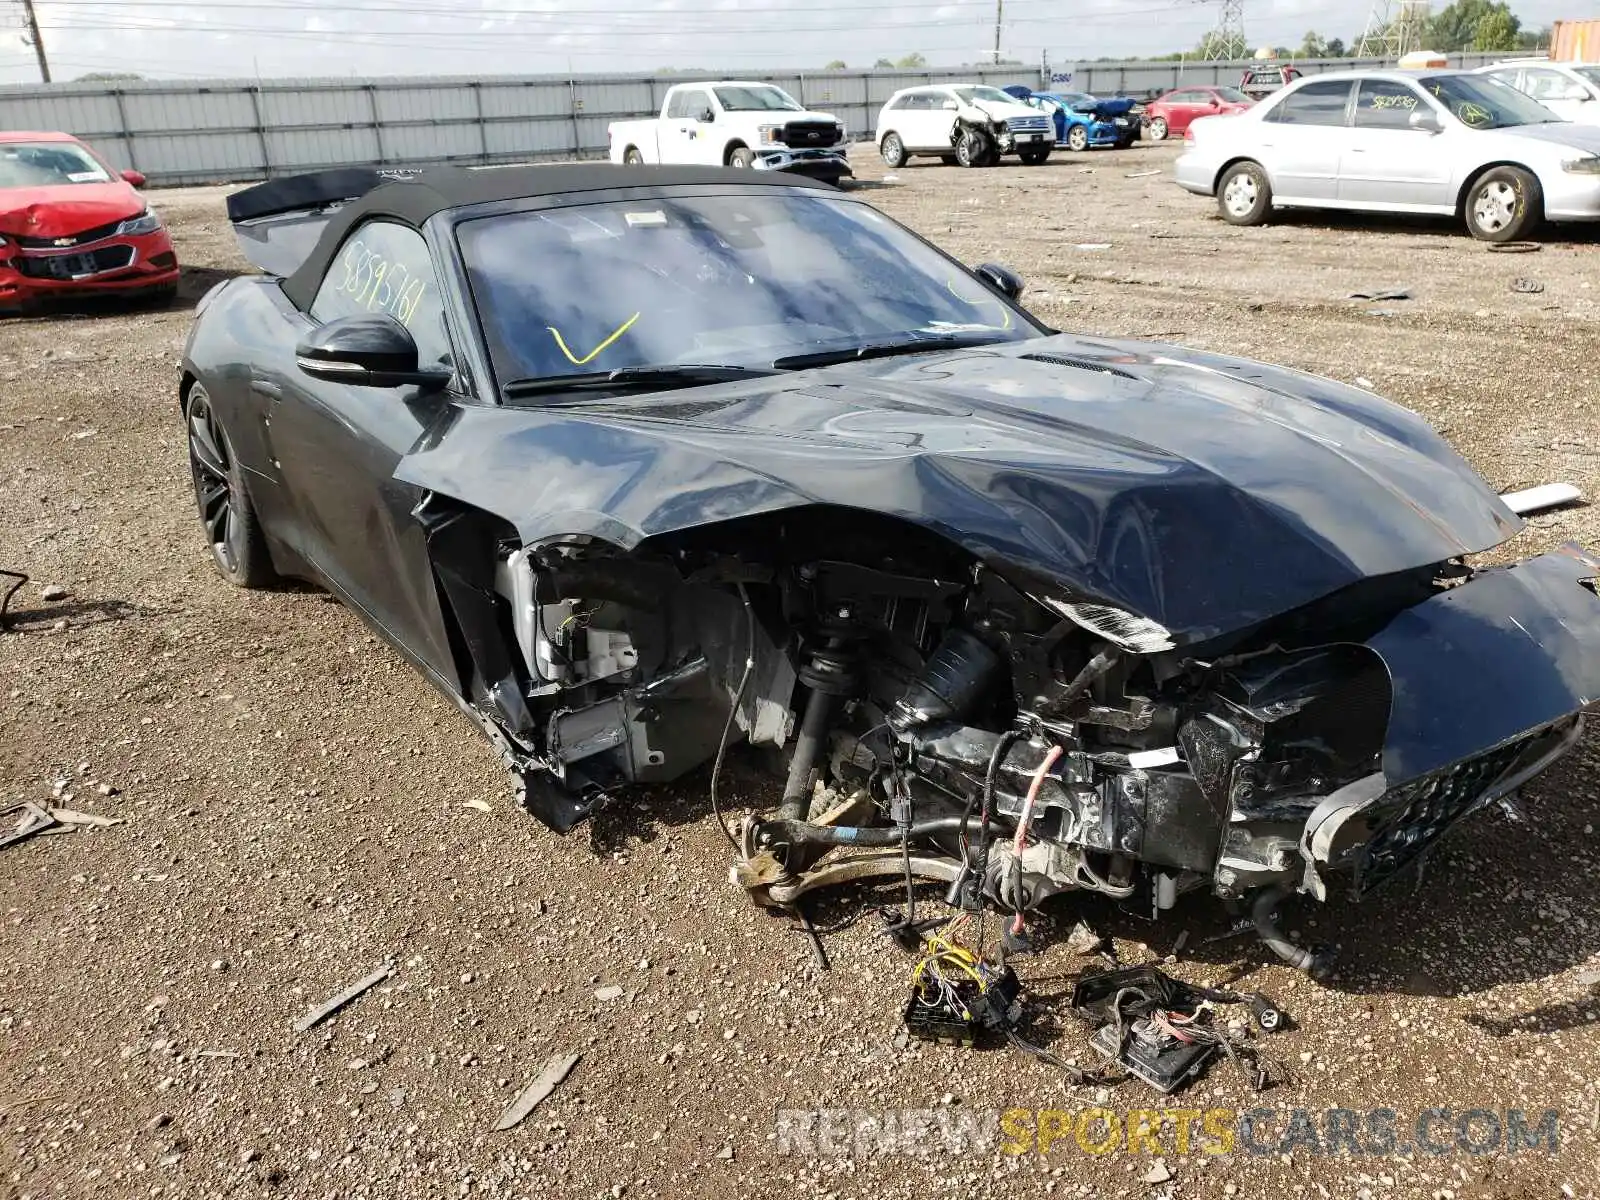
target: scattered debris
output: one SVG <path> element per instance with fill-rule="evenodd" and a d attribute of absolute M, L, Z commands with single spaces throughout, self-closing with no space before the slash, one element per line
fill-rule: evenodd
<path fill-rule="evenodd" d="M 1104 935 L 1095 930 L 1084 921 L 1080 919 L 1069 932 L 1066 941 L 1067 950 L 1077 954 L 1086 955 L 1098 952 L 1108 944 Z"/>
<path fill-rule="evenodd" d="M 58 601 L 68 598 L 71 594 L 69 590 L 63 586 L 56 584 L 48 584 L 40 587 L 39 594 L 44 601 Z"/>
<path fill-rule="evenodd" d="M 1149 1169 L 1142 1177 L 1142 1182 L 1153 1185 L 1157 1185 L 1168 1182 L 1172 1179 L 1172 1174 L 1162 1159 L 1157 1159 Z"/>
<path fill-rule="evenodd" d="M 12 1101 L 0 1106 L 0 1112 L 8 1112 L 65 1098 L 65 1093 L 57 1092 Z"/>
<path fill-rule="evenodd" d="M 74 433 L 69 436 L 71 440 L 84 440 L 96 436 L 98 430 L 94 428 L 89 428 Z"/>
<path fill-rule="evenodd" d="M 1543 283 L 1535 279 L 1524 277 L 1518 277 L 1511 280 L 1510 288 L 1514 293 L 1527 294 L 1539 294 L 1544 292 L 1545 288 Z"/>
<path fill-rule="evenodd" d="M 883 175 L 880 182 L 884 184 L 897 184 L 901 182 L 899 176 L 893 173 Z"/>
<path fill-rule="evenodd" d="M 80 812 L 63 808 L 51 808 L 48 814 L 61 824 L 73 826 L 85 826 L 101 828 L 108 828 L 124 823 L 124 819 Z"/>
<path fill-rule="evenodd" d="M 621 998 L 624 994 L 624 988 L 618 985 L 608 985 L 595 990 L 594 995 L 597 1001 L 608 1002 Z"/>
<path fill-rule="evenodd" d="M 0 632 L 4 631 L 9 623 L 8 610 L 10 602 L 15 593 L 29 582 L 29 576 L 23 573 L 5 569 L 0 569 L 0 575 L 13 581 L 0 596 Z"/>
<path fill-rule="evenodd" d="M 1164 173 L 1159 169 L 1138 171 L 1125 174 L 1125 178 L 1133 179 L 1156 176 Z"/>
<path fill-rule="evenodd" d="M 1583 495 L 1575 485 L 1561 483 L 1540 485 L 1502 494 L 1501 498 L 1511 510 L 1519 515 L 1527 515 L 1580 502 Z"/>
<path fill-rule="evenodd" d="M 1352 292 L 1347 297 L 1352 300 L 1365 301 L 1395 301 L 1408 300 L 1412 298 L 1411 292 L 1404 288 Z"/>
<path fill-rule="evenodd" d="M 1542 245 L 1538 243 L 1525 241 L 1512 241 L 1501 243 L 1490 243 L 1485 247 L 1489 252 L 1498 253 L 1526 253 L 1537 252 L 1542 249 Z"/>
<path fill-rule="evenodd" d="M 387 963 L 296 1021 L 293 1026 L 294 1032 L 303 1033 L 321 1023 L 343 1007 L 394 974 L 397 968 L 391 963 Z"/>
<path fill-rule="evenodd" d="M 243 1056 L 238 1052 L 230 1051 L 201 1050 L 196 1052 L 199 1057 L 227 1059 L 236 1059 Z"/>
<path fill-rule="evenodd" d="M 721 1160 L 726 1161 L 732 1161 L 734 1158 L 734 1149 L 731 1145 L 727 1145 L 718 1151 L 716 1157 Z"/>
<path fill-rule="evenodd" d="M 493 1128 L 497 1131 L 506 1131 L 517 1126 L 564 1081 L 583 1056 L 579 1053 L 553 1057 L 537 1077 L 518 1094 L 501 1114 Z"/>
<path fill-rule="evenodd" d="M 1080 251 L 1084 251 L 1089 252 L 1106 250 L 1111 248 L 1111 243 L 1080 243 L 1075 246 Z"/>
<path fill-rule="evenodd" d="M 31 802 L 25 802 L 0 812 L 0 818 L 7 817 L 14 813 L 21 814 L 13 831 L 0 835 L 0 850 L 18 843 L 60 824 L 50 812 Z"/>
<path fill-rule="evenodd" d="M 461 807 L 470 808 L 485 813 L 493 813 L 493 808 L 489 803 L 479 798 L 474 797 L 463 801 Z"/>
<path fill-rule="evenodd" d="M 1074 987 L 1071 1004 L 1078 1017 L 1095 1026 L 1090 1047 L 1161 1094 L 1170 1094 L 1198 1077 L 1219 1050 L 1244 1070 L 1246 1056 L 1254 1057 L 1242 1034 L 1210 1024 L 1211 1011 L 1218 1003 L 1247 1005 L 1258 1029 L 1273 1033 L 1285 1023 L 1282 1011 L 1262 993 L 1242 993 L 1187 984 L 1151 966 L 1136 966 L 1083 975 Z M 1258 1091 L 1266 1085 L 1267 1074 L 1257 1062 L 1252 1081 Z"/>
<path fill-rule="evenodd" d="M 1354 381 L 1357 386 L 1367 390 L 1372 390 L 1374 386 L 1372 381 L 1362 376 L 1357 376 Z"/>

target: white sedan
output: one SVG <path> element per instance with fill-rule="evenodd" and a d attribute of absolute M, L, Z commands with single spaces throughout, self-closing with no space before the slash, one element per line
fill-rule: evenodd
<path fill-rule="evenodd" d="M 1490 76 L 1463 72 L 1374 70 L 1337 72 L 1302 78 L 1241 115 L 1202 118 L 1191 124 L 1176 170 L 1177 183 L 1193 193 L 1217 197 L 1222 218 L 1237 225 L 1265 222 L 1275 206 L 1449 215 L 1463 219 L 1472 235 L 1488 241 L 1509 241 L 1525 236 L 1542 221 L 1600 221 L 1600 128 L 1567 122 L 1514 88 Z"/>
<path fill-rule="evenodd" d="M 1477 69 L 1476 73 L 1487 75 L 1508 84 L 1539 102 L 1560 117 L 1581 124 L 1600 125 L 1600 66 L 1549 62 L 1542 60 L 1504 62 Z"/>

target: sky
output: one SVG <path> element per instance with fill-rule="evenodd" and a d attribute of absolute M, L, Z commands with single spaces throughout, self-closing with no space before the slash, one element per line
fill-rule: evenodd
<path fill-rule="evenodd" d="M 993 53 L 996 0 L 924 0 L 920 3 L 870 0 L 214 0 L 204 5 L 171 0 L 34 0 L 45 45 L 58 81 L 97 71 L 132 71 L 148 77 L 193 78 L 456 74 L 460 75 L 628 72 L 661 68 L 818 68 L 835 59 L 860 67 L 916 51 L 934 65 L 976 63 Z M 1221 0 L 1003 0 L 1002 55 L 1032 64 L 1046 51 L 1055 65 L 1101 57 L 1166 53 L 1194 45 L 1217 20 Z M 1350 42 L 1359 37 L 1374 0 L 1244 0 L 1245 31 L 1252 45 L 1298 45 L 1307 29 Z M 29 83 L 39 79 L 32 49 L 23 41 L 21 0 L 0 0 L 0 83 Z M 1597 0 L 1511 0 L 1525 26 L 1545 26 L 1555 18 L 1600 16 Z"/>

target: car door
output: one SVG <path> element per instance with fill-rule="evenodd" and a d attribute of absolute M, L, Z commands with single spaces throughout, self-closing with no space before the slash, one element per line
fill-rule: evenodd
<path fill-rule="evenodd" d="M 715 121 L 706 122 L 700 119 L 709 110 L 715 117 L 715 110 L 709 90 L 688 87 L 675 94 L 673 110 L 679 115 L 668 123 L 676 142 L 677 152 L 671 162 L 720 165 L 722 147 L 716 135 Z"/>
<path fill-rule="evenodd" d="M 1196 89 L 1190 89 L 1179 93 L 1174 106 L 1176 121 L 1169 117 L 1169 126 L 1172 131 L 1180 134 L 1186 131 L 1192 122 L 1200 116 L 1210 115 L 1210 111 L 1206 103 L 1209 93 Z"/>
<path fill-rule="evenodd" d="M 268 397 L 266 430 L 288 503 L 297 511 L 298 552 L 346 597 L 448 680 L 454 671 L 422 532 L 410 514 L 423 497 L 419 489 L 396 481 L 393 474 L 402 457 L 451 418 L 455 402 L 449 392 L 425 392 L 413 387 L 364 387 L 317 380 L 295 368 L 291 359 L 276 370 L 258 371 L 257 389 Z M 393 221 L 374 218 L 352 231 L 334 260 L 311 305 L 304 331 L 339 317 L 385 310 L 404 322 L 415 338 L 422 365 L 454 361 L 437 276 L 425 239 L 417 230 Z"/>
<path fill-rule="evenodd" d="M 1441 117 L 1428 99 L 1410 83 L 1400 80 L 1364 79 L 1358 84 L 1348 148 L 1340 163 L 1338 191 L 1340 202 L 1419 211 L 1454 211 L 1454 129 L 1440 117 L 1447 130 L 1436 132 L 1412 127 L 1412 115 L 1421 112 Z"/>
<path fill-rule="evenodd" d="M 1329 205 L 1337 203 L 1337 184 L 1341 158 L 1348 148 L 1350 132 L 1347 122 L 1349 104 L 1354 85 L 1351 79 L 1313 80 L 1282 94 L 1263 117 L 1257 144 L 1260 158 L 1269 175 L 1275 198 L 1280 201 Z"/>
<path fill-rule="evenodd" d="M 917 108 L 918 92 L 907 92 L 892 99 L 880 122 L 879 136 L 891 132 L 896 133 L 907 151 L 918 147 L 917 133 L 918 113 Z"/>
<path fill-rule="evenodd" d="M 911 144 L 920 151 L 950 152 L 950 133 L 955 117 L 954 109 L 946 106 L 956 104 L 955 97 L 939 89 L 927 89 L 914 94 L 910 117 L 914 140 Z"/>

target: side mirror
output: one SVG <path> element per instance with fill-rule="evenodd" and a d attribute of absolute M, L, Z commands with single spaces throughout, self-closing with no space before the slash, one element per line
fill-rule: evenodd
<path fill-rule="evenodd" d="M 1408 127 L 1413 130 L 1423 131 L 1432 134 L 1442 133 L 1443 127 L 1438 116 L 1431 109 L 1420 108 L 1413 109 L 1408 119 Z"/>
<path fill-rule="evenodd" d="M 1019 298 L 1025 287 L 1025 282 L 1021 276 L 1009 268 L 995 263 L 984 263 L 973 269 L 974 275 L 985 284 L 1008 299 L 1015 301 Z"/>
<path fill-rule="evenodd" d="M 387 313 L 368 313 L 334 319 L 316 329 L 296 346 L 296 365 L 306 374 L 320 380 L 356 386 L 385 387 L 412 386 L 431 391 L 446 387 L 453 375 L 445 366 L 419 367 L 417 343 L 405 325 Z"/>
<path fill-rule="evenodd" d="M 123 180 L 135 188 L 141 188 L 145 186 L 147 182 L 147 177 L 141 172 L 132 169 L 123 171 L 119 174 Z"/>
<path fill-rule="evenodd" d="M 1214 95 L 1209 98 L 1208 103 L 1209 107 L 1214 108 L 1220 107 L 1220 100 Z"/>
<path fill-rule="evenodd" d="M 714 123 L 715 119 L 715 112 L 708 107 L 701 110 L 697 115 L 697 120 L 702 123 Z"/>

